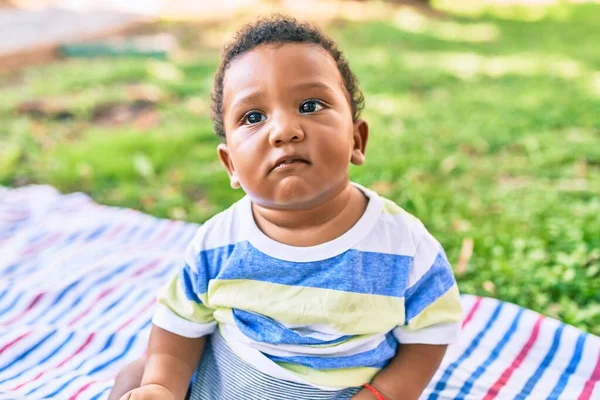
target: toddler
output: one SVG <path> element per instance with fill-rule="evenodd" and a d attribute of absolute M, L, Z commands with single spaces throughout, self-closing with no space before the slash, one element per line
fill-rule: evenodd
<path fill-rule="evenodd" d="M 439 366 L 449 342 L 456 340 L 462 316 L 457 286 L 443 249 L 420 221 L 389 200 L 349 180 L 349 164 L 363 165 L 370 130 L 360 114 L 364 102 L 356 79 L 335 43 L 314 27 L 284 16 L 271 16 L 243 28 L 225 48 L 215 80 L 212 102 L 214 129 L 222 142 L 216 150 L 234 188 L 241 188 L 247 196 L 201 226 L 185 253 L 185 265 L 160 292 L 146 357 L 120 373 L 111 396 L 123 400 L 156 399 L 229 400 L 298 399 L 418 399 Z"/>

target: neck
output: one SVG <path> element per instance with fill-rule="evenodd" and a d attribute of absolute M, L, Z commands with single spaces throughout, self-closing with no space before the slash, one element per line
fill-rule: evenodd
<path fill-rule="evenodd" d="M 329 196 L 319 203 L 309 208 L 303 209 L 281 209 L 265 207 L 253 202 L 253 212 L 256 218 L 272 224 L 282 228 L 291 229 L 300 229 L 310 227 L 327 223 L 336 217 L 348 204 L 353 187 L 350 183 L 343 187 L 339 188 Z"/>
<path fill-rule="evenodd" d="M 348 182 L 322 201 L 312 207 L 305 209 L 277 209 L 265 207 L 255 203 L 252 206 L 254 217 L 257 225 L 266 235 L 280 242 L 296 246 L 310 246 L 326 242 L 340 236 L 352 227 L 360 218 L 366 209 L 367 199 L 361 191 Z"/>

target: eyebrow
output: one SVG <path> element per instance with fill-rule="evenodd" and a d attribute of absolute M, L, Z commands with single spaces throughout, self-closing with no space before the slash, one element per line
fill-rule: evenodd
<path fill-rule="evenodd" d="M 257 99 L 261 98 L 264 95 L 262 91 L 257 91 L 250 89 L 245 92 L 243 92 L 234 98 L 233 102 L 231 105 L 230 110 L 234 111 L 235 110 L 247 103 L 251 103 Z M 292 90 L 321 89 L 332 92 L 335 92 L 330 86 L 321 82 L 316 81 L 312 82 L 303 82 L 293 85 Z"/>
<path fill-rule="evenodd" d="M 335 94 L 335 90 L 330 86 L 322 82 L 316 81 L 309 82 L 305 82 L 299 83 L 293 86 L 293 89 L 310 89 L 314 88 L 321 89 Z M 342 82 L 341 87 L 345 97 L 350 103 L 351 101 L 350 96 Z"/>
<path fill-rule="evenodd" d="M 296 89 L 307 89 L 318 88 L 330 91 L 334 91 L 333 90 L 330 86 L 326 84 L 321 82 L 316 81 L 314 82 L 306 82 L 298 83 L 291 88 Z"/>
<path fill-rule="evenodd" d="M 250 89 L 240 95 L 234 97 L 233 102 L 231 105 L 230 110 L 235 110 L 240 107 L 246 103 L 249 103 L 263 96 L 263 92 Z"/>

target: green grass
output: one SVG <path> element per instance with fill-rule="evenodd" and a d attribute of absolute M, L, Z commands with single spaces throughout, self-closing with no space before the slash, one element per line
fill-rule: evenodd
<path fill-rule="evenodd" d="M 455 266 L 464 240 L 473 239 L 474 249 L 465 271 L 456 271 L 461 292 L 497 297 L 527 307 L 600 335 L 600 54 L 599 5 L 560 6 L 546 9 L 506 9 L 494 12 L 480 11 L 477 16 L 457 15 L 440 24 L 407 14 L 376 22 L 345 22 L 330 31 L 344 49 L 367 97 L 364 116 L 372 128 L 366 166 L 351 169 L 353 180 L 375 188 L 420 218 L 443 244 Z M 71 60 L 25 70 L 16 76 L 6 75 L 0 82 L 0 184 L 16 186 L 32 182 L 48 183 L 64 191 L 85 191 L 100 203 L 136 208 L 157 216 L 203 221 L 243 195 L 230 189 L 217 160 L 208 109 L 209 93 L 219 54 L 199 47 L 192 27 L 168 25 L 186 37 L 187 61 L 159 62 L 139 59 Z M 105 126 L 92 120 L 99 105 L 132 102 L 132 85 L 141 83 L 156 97 L 158 124 Z M 17 112 L 20 103 L 35 100 L 59 103 L 71 111 L 71 120 L 35 119 Z"/>

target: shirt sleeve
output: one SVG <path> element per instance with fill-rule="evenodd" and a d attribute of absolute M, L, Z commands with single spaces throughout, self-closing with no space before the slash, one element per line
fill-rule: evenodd
<path fill-rule="evenodd" d="M 418 245 L 409 275 L 407 289 L 405 293 L 405 317 L 404 324 L 395 328 L 392 332 L 400 343 L 441 344 L 450 344 L 457 340 L 461 325 L 462 317 L 462 309 L 457 285 L 452 270 L 445 253 L 438 241 L 437 241 L 428 231 Z"/>
<path fill-rule="evenodd" d="M 213 333 L 217 325 L 213 315 L 215 310 L 206 305 L 210 266 L 206 265 L 206 258 L 200 256 L 201 248 L 201 228 L 186 251 L 184 266 L 175 274 L 159 292 L 157 302 L 157 307 L 152 320 L 153 324 L 170 332 L 189 338 L 198 338 Z"/>

